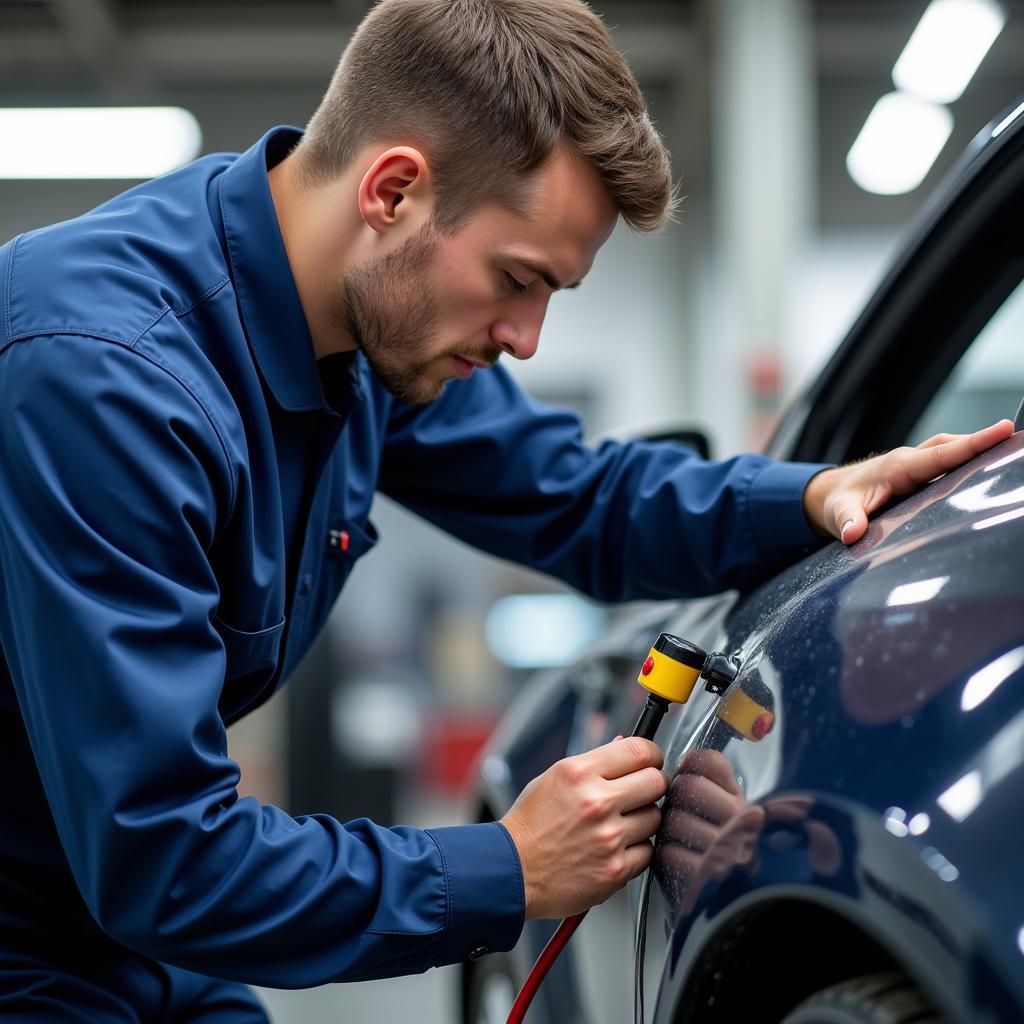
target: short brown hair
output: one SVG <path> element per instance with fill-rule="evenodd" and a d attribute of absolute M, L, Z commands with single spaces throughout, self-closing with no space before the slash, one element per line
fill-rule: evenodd
<path fill-rule="evenodd" d="M 525 178 L 562 142 L 592 163 L 623 219 L 636 230 L 649 231 L 660 227 L 675 207 L 669 155 L 651 121 L 635 78 L 614 46 L 600 18 L 582 0 L 381 0 L 362 22 L 343 53 L 326 94 L 310 122 L 299 150 L 300 171 L 308 181 L 322 184 L 340 174 L 364 146 L 386 139 L 407 139 L 422 147 L 430 160 L 436 194 L 435 222 L 443 230 L 452 229 L 483 201 L 514 200 Z"/>

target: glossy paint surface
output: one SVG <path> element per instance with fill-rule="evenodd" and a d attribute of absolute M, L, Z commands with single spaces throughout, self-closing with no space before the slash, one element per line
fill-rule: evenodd
<path fill-rule="evenodd" d="M 665 752 L 674 772 L 656 855 L 657 890 L 652 907 L 646 958 L 664 957 L 663 1013 L 667 1015 L 694 955 L 690 932 L 698 921 L 702 931 L 739 899 L 780 887 L 813 889 L 856 919 L 870 919 L 883 906 L 885 942 L 901 949 L 923 983 L 965 1014 L 964 1020 L 1024 1018 L 1024 958 L 1018 939 L 1024 920 L 1020 874 L 1024 847 L 1015 824 L 1024 789 L 1024 436 L 1020 434 L 873 521 L 865 538 L 849 550 L 834 543 L 738 603 L 711 645 L 739 653 L 744 667 L 735 683 L 774 716 L 771 730 L 759 740 L 744 739 L 715 713 L 720 701 L 706 694 L 686 709 Z M 655 936 L 665 933 L 660 916 L 673 933 L 662 949 Z M 984 961 L 981 972 L 962 966 Z"/>

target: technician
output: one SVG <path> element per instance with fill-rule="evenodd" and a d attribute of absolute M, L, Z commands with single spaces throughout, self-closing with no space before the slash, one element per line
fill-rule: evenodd
<path fill-rule="evenodd" d="M 266 1016 L 244 983 L 295 987 L 416 972 L 515 945 L 525 918 L 562 917 L 601 901 L 648 865 L 664 787 L 657 746 L 624 739 L 556 765 L 531 785 L 502 822 L 422 831 L 317 815 L 296 818 L 237 793 L 238 768 L 226 755 L 225 727 L 269 699 L 310 647 L 354 563 L 377 539 L 367 514 L 378 489 L 475 547 L 552 574 L 604 602 L 706 593 L 747 583 L 831 536 L 859 539 L 873 510 L 1009 435 L 1010 423 L 840 468 L 772 463 L 755 455 L 708 463 L 675 446 L 635 443 L 585 447 L 576 418 L 526 397 L 496 360 L 533 356 L 550 296 L 581 281 L 620 217 L 641 232 L 660 226 L 673 206 L 669 162 L 634 80 L 599 20 L 578 0 L 385 0 L 362 22 L 306 131 L 274 128 L 243 155 L 217 154 L 131 190 L 78 219 L 26 234 L 0 248 L 0 807 L 0 1017 L 29 1021 L 262 1021 Z"/>

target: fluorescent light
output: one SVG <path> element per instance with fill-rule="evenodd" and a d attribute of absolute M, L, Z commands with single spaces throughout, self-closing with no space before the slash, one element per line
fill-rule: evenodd
<path fill-rule="evenodd" d="M 895 65 L 892 76 L 897 87 L 922 99 L 938 103 L 952 103 L 962 94 L 1005 23 L 1006 15 L 1000 4 L 992 0 L 932 0 Z"/>
<path fill-rule="evenodd" d="M 1024 508 L 1019 508 L 1014 510 L 995 515 L 976 522 L 972 525 L 972 529 L 977 530 L 989 528 L 994 526 L 1001 525 L 1005 523 L 1024 516 Z"/>
<path fill-rule="evenodd" d="M 908 828 L 906 822 L 906 813 L 902 808 L 892 807 L 886 810 L 883 821 L 884 827 L 892 834 L 900 838 L 905 837 L 908 833 Z"/>
<path fill-rule="evenodd" d="M 908 827 L 910 834 L 917 836 L 923 834 L 930 827 L 930 816 L 922 811 L 909 820 Z"/>
<path fill-rule="evenodd" d="M 920 184 L 950 136 L 953 126 L 953 117 L 947 109 L 900 92 L 883 95 L 876 103 L 847 155 L 846 166 L 853 180 L 866 191 L 888 195 L 909 192 Z"/>
<path fill-rule="evenodd" d="M 1017 647 L 1001 656 L 973 674 L 966 683 L 962 694 L 961 705 L 964 711 L 971 711 L 983 702 L 1004 682 L 1024 665 L 1024 647 Z"/>
<path fill-rule="evenodd" d="M 991 472 L 1001 468 L 1011 463 L 1024 456 L 1024 448 L 1016 450 L 993 463 L 991 463 L 984 468 L 984 472 Z M 1024 103 L 1020 109 L 1024 110 Z"/>
<path fill-rule="evenodd" d="M 959 876 L 959 871 L 945 856 L 933 847 L 929 846 L 921 850 L 921 855 L 927 866 L 937 873 L 940 879 L 948 882 L 956 880 Z"/>
<path fill-rule="evenodd" d="M 574 595 L 549 594 L 507 596 L 497 601 L 488 612 L 485 628 L 488 644 L 497 659 L 507 665 L 518 668 L 567 665 L 572 662 L 586 646 L 601 635 L 606 621 L 604 613 Z"/>
<path fill-rule="evenodd" d="M 994 138 L 998 136 L 1019 116 L 1024 112 L 1024 101 L 1009 114 L 992 130 L 991 137 Z"/>
<path fill-rule="evenodd" d="M 887 607 L 920 603 L 933 599 L 949 580 L 949 575 L 896 586 L 889 594 L 886 603 Z"/>
<path fill-rule="evenodd" d="M 944 811 L 957 821 L 964 821 L 976 808 L 983 798 L 984 792 L 981 772 L 975 768 L 952 785 L 937 798 L 937 802 Z"/>
<path fill-rule="evenodd" d="M 952 506 L 963 511 L 974 512 L 1021 504 L 1024 500 L 1024 486 L 993 494 L 989 493 L 1001 478 L 995 476 L 956 493 L 950 497 L 949 502 Z"/>
<path fill-rule="evenodd" d="M 198 156 L 202 139 L 200 127 L 193 113 L 178 107 L 80 107 L 76 108 L 0 108 L 0 179 L 144 179 L 159 175 L 183 165 Z"/>

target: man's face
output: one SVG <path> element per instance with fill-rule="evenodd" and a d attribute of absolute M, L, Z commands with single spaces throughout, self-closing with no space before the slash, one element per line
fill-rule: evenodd
<path fill-rule="evenodd" d="M 613 229 L 618 215 L 592 166 L 568 151 L 559 150 L 532 177 L 528 212 L 513 212 L 497 205 L 482 206 L 453 234 L 443 236 L 428 224 L 396 249 L 350 268 L 335 301 L 335 316 L 357 342 L 387 390 L 405 402 L 422 405 L 438 397 L 449 379 L 469 377 L 475 369 L 490 366 L 504 353 L 524 360 L 534 355 L 550 296 L 561 287 L 575 287 L 588 271 L 597 252 Z"/>

